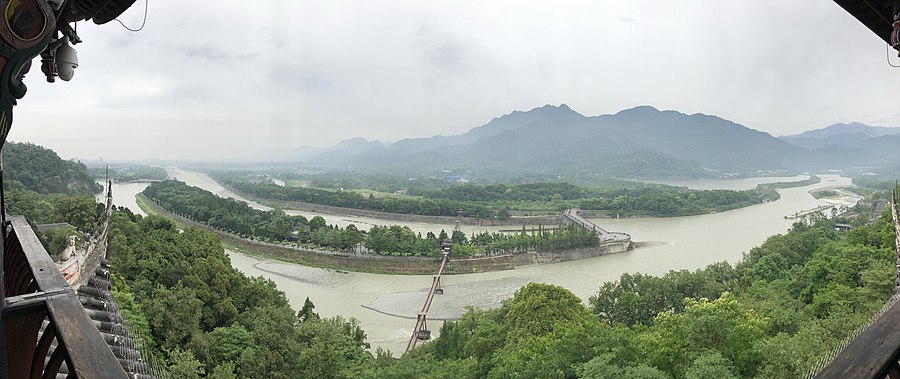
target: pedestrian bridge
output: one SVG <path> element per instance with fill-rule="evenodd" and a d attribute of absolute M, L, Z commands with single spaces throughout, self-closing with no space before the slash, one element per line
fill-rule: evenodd
<path fill-rule="evenodd" d="M 611 232 L 582 217 L 577 213 L 581 210 L 572 208 L 574 209 L 567 209 L 564 214 L 567 219 L 573 223 L 587 229 L 596 231 L 601 243 L 614 243 L 630 241 L 632 237 L 628 234 L 619 232 Z"/>

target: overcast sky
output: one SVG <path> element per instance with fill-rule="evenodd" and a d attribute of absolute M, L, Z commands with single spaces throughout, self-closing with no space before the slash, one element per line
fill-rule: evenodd
<path fill-rule="evenodd" d="M 858 121 L 876 125 L 900 126 L 900 70 L 888 67 L 885 44 L 833 2 L 816 0 L 692 1 L 237 1 L 155 1 L 150 1 L 147 25 L 140 33 L 130 33 L 114 22 L 101 26 L 80 22 L 79 67 L 72 82 L 46 83 L 36 64 L 26 79 L 29 92 L 16 108 L 10 140 L 34 142 L 54 149 L 64 157 L 120 159 L 165 158 L 227 158 L 266 148 L 286 149 L 303 145 L 326 146 L 354 137 L 392 141 L 407 137 L 459 134 L 509 112 L 563 102 L 584 115 L 607 114 L 644 104 L 683 112 L 713 114 L 774 135 L 793 134 L 839 122 Z M 138 0 L 121 18 L 128 26 L 139 27 L 145 2 Z"/>

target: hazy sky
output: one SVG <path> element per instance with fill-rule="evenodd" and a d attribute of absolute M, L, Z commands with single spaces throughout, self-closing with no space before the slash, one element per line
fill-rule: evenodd
<path fill-rule="evenodd" d="M 150 1 L 147 25 L 140 33 L 130 33 L 114 22 L 101 26 L 81 22 L 77 30 L 85 42 L 78 46 L 80 65 L 72 82 L 46 83 L 36 64 L 26 79 L 30 91 L 16 108 L 10 140 L 34 142 L 57 150 L 63 157 L 122 159 L 159 158 L 227 158 L 266 148 L 290 148 L 303 145 L 326 146 L 356 136 L 389 141 L 410 137 L 458 134 L 508 112 L 564 103 L 585 115 L 606 114 L 643 104 L 684 112 L 713 114 L 777 136 L 852 121 L 900 127 L 900 70 L 888 67 L 885 44 L 833 2 L 816 0 L 692 1 L 237 1 Z M 131 27 L 139 26 L 145 2 L 139 0 L 120 18 Z"/>

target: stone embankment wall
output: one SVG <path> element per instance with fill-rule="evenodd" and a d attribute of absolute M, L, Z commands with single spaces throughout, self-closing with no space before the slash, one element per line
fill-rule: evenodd
<path fill-rule="evenodd" d="M 351 255 L 347 253 L 316 251 L 245 239 L 174 214 L 156 204 L 142 194 L 138 194 L 146 200 L 153 210 L 183 224 L 193 226 L 216 233 L 224 241 L 239 248 L 301 264 L 341 270 L 396 274 L 414 274 L 429 275 L 434 274 L 440 263 L 439 258 L 411 257 L 400 257 L 369 255 Z M 633 247 L 630 241 L 603 244 L 593 248 L 570 250 L 550 253 L 534 251 L 516 254 L 510 254 L 478 258 L 452 259 L 445 273 L 457 274 L 507 270 L 526 265 L 554 263 L 600 256 L 629 250 Z"/>
<path fill-rule="evenodd" d="M 629 241 L 622 241 L 618 242 L 612 242 L 591 248 L 577 249 L 553 252 L 540 252 L 532 251 L 521 254 L 516 254 L 513 259 L 513 265 L 517 267 L 535 264 L 548 264 L 595 257 L 611 254 L 624 252 L 633 249 L 634 245 Z"/>

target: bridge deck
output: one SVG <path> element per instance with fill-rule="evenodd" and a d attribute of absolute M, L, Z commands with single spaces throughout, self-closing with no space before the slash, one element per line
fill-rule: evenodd
<path fill-rule="evenodd" d="M 417 315 L 417 321 L 410 338 L 406 351 L 407 352 L 414 348 L 418 341 L 420 332 L 427 330 L 427 313 L 429 312 L 431 304 L 438 289 L 440 289 L 440 279 L 446 266 L 449 261 L 450 249 L 449 247 L 445 247 L 442 253 L 443 253 L 438 271 L 433 277 L 433 281 L 421 310 Z"/>
<path fill-rule="evenodd" d="M 564 212 L 565 217 L 577 225 L 589 230 L 593 230 L 597 231 L 599 240 L 602 242 L 623 242 L 628 241 L 632 238 L 626 233 L 614 232 L 610 232 L 604 229 L 592 222 L 578 215 L 579 209 L 569 209 Z"/>

